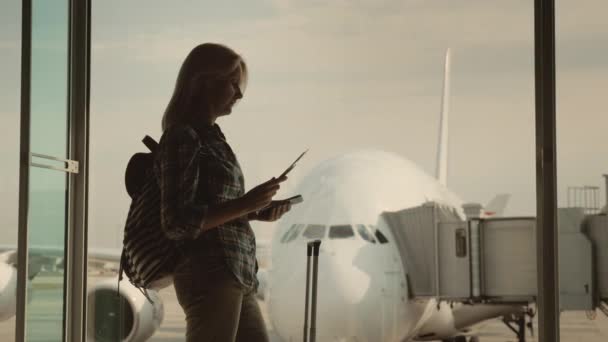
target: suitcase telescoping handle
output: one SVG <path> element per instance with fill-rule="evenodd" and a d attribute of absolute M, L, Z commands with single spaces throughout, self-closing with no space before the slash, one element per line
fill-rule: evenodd
<path fill-rule="evenodd" d="M 305 315 L 303 337 L 303 342 L 315 342 L 316 338 L 316 317 L 317 295 L 318 267 L 318 259 L 321 242 L 321 240 L 315 240 L 307 243 L 306 285 L 305 304 Z M 310 335 L 308 335 L 308 316 L 310 298 L 311 300 L 311 312 Z M 310 291 L 311 258 L 313 259 L 312 268 L 312 291 Z M 309 292 L 312 292 L 312 298 L 309 297 Z"/>

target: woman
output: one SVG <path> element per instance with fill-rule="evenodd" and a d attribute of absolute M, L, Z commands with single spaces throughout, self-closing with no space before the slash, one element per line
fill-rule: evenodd
<path fill-rule="evenodd" d="M 165 234 L 176 242 L 183 254 L 174 271 L 174 285 L 178 300 L 186 315 L 187 327 L 187 341 L 269 341 L 255 294 L 258 286 L 256 275 L 258 269 L 255 252 L 255 239 L 249 220 L 275 221 L 291 208 L 288 203 L 271 200 L 286 177 L 277 179 L 273 178 L 245 193 L 243 173 L 236 158 L 215 119 L 230 114 L 236 101 L 242 98 L 242 92 L 247 80 L 247 68 L 243 59 L 231 49 L 218 44 L 207 43 L 195 47 L 185 59 L 179 72 L 174 92 L 162 119 L 163 135 L 160 141 L 156 170 L 161 190 L 161 222 Z"/>

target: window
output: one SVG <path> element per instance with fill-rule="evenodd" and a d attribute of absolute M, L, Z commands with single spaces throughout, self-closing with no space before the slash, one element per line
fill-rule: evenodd
<path fill-rule="evenodd" d="M 288 238 L 295 229 L 296 229 L 297 225 L 295 224 L 294 224 L 286 231 L 280 241 L 281 243 L 285 243 Z"/>
<path fill-rule="evenodd" d="M 293 241 L 299 234 L 304 226 L 303 224 L 295 224 L 290 228 L 281 241 L 283 243 L 287 243 Z"/>
<path fill-rule="evenodd" d="M 329 236 L 330 239 L 342 239 L 351 238 L 355 236 L 354 232 L 351 226 L 349 225 L 335 225 L 330 227 Z"/>
<path fill-rule="evenodd" d="M 455 242 L 456 256 L 460 258 L 463 258 L 467 256 L 467 239 L 466 230 L 462 228 L 456 230 L 455 235 Z"/>
<path fill-rule="evenodd" d="M 476 154 L 463 154 L 459 197 L 467 199 L 487 199 L 499 192 L 514 192 L 508 211 L 523 215 L 535 212 L 534 167 L 530 162 L 534 144 L 534 119 L 533 7 L 527 2 L 500 1 L 498 5 L 480 1 L 448 2 L 420 1 L 228 1 L 214 7 L 203 1 L 188 2 L 188 6 L 150 6 L 148 1 L 92 1 L 91 102 L 89 174 L 89 252 L 98 247 L 122 248 L 122 229 L 130 200 L 124 190 L 124 166 L 133 153 L 146 150 L 140 140 L 146 133 L 157 140 L 161 137 L 160 118 L 170 99 L 180 65 L 192 47 L 208 40 L 226 44 L 246 59 L 251 77 L 243 99 L 233 110 L 233 114 L 219 122 L 242 166 L 248 189 L 268 180 L 267 176 L 283 170 L 305 144 L 315 153 L 306 156 L 282 191 L 286 191 L 318 163 L 348 150 L 374 148 L 392 151 L 428 170 L 436 163 L 426 156 L 435 154 L 446 48 L 452 48 L 451 100 L 450 129 L 455 135 L 449 146 L 459 151 L 476 150 Z M 303 243 L 329 234 L 331 224 L 350 224 L 354 234 L 387 245 L 389 234 L 367 225 L 367 234 L 354 223 L 376 223 L 365 220 L 331 222 L 309 216 L 305 219 L 290 222 L 273 238 L 298 261 Z M 151 341 L 164 342 L 183 336 L 183 313 L 170 286 L 164 293 L 165 320 Z M 253 221 L 251 225 L 259 240 L 271 238 L 275 223 Z M 395 322 L 388 320 L 378 329 L 361 328 L 362 335 L 396 331 Z M 375 314 L 390 317 L 394 306 L 384 304 Z M 90 266 L 88 283 L 91 290 L 100 279 Z M 294 207 L 289 215 L 308 210 L 309 201 Z M 482 163 L 479 156 L 501 156 L 490 163 Z M 268 313 L 269 323 L 277 325 L 282 321 Z M 259 153 L 266 146 L 277 146 L 269 153 Z M 583 157 L 579 150 L 572 149 L 569 155 Z M 274 134 L 260 134 L 260 128 L 271 130 Z M 446 21 L 446 25 L 429 25 L 437 20 Z M 389 335 L 369 340 L 393 340 Z M 0 51 L 6 52 L 4 40 L 0 40 Z M 481 128 L 469 126 L 465 123 L 481 123 Z M 590 36 L 573 42 L 590 42 Z M 276 276 L 277 283 L 290 280 Z M 111 278 L 117 275 L 101 268 Z M 235 16 L 233 3 L 240 6 Z M 314 139 L 303 140 L 298 136 L 310 136 Z M 9 11 L 0 11 L 0 17 L 8 15 Z M 580 93 L 587 92 L 587 87 L 579 87 Z M 601 9 L 594 12 L 601 18 Z M 9 30 L 0 30 L 1 37 Z"/>
<path fill-rule="evenodd" d="M 379 230 L 378 230 L 376 226 L 371 226 L 373 230 L 374 228 L 375 230 L 375 236 L 379 243 L 382 244 L 388 243 L 388 240 L 384 234 Z"/>
<path fill-rule="evenodd" d="M 321 239 L 324 237 L 326 228 L 324 225 L 316 225 L 312 224 L 314 225 L 308 225 L 306 229 L 302 235 L 306 238 L 311 239 Z"/>
<path fill-rule="evenodd" d="M 372 243 L 376 243 L 376 241 L 375 239 L 366 225 L 358 224 L 356 225 L 357 231 L 362 238 L 367 241 Z"/>
<path fill-rule="evenodd" d="M 288 229 L 287 230 L 281 239 L 281 243 L 285 243 L 285 242 L 287 239 L 296 228 L 297 225 L 293 224 L 292 224 L 290 228 Z"/>

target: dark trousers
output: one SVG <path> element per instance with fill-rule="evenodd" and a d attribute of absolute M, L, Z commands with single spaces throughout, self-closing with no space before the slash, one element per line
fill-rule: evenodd
<path fill-rule="evenodd" d="M 188 251 L 176 267 L 174 275 L 174 285 L 178 301 L 185 312 L 187 325 L 186 336 L 186 342 L 201 342 L 205 341 L 222 342 L 269 342 L 268 336 L 261 312 L 255 296 L 255 289 L 246 287 L 236 280 L 235 276 L 228 269 L 221 253 L 213 243 L 204 242 L 204 244 Z"/>

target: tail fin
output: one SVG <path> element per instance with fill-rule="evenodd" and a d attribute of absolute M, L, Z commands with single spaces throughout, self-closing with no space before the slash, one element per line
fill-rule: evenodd
<path fill-rule="evenodd" d="M 441 114 L 439 124 L 440 124 L 437 156 L 436 173 L 436 177 L 442 185 L 447 186 L 448 156 L 448 147 L 449 135 L 448 128 L 449 130 L 448 121 L 449 116 L 448 113 L 449 108 L 450 86 L 449 82 L 450 80 L 450 49 L 448 48 L 446 52 L 445 62 L 444 77 L 443 90 L 441 106 Z"/>
<path fill-rule="evenodd" d="M 484 212 L 486 216 L 502 216 L 504 213 L 504 211 L 507 206 L 511 196 L 511 194 L 498 194 L 491 200 L 488 203 L 484 208 Z"/>

